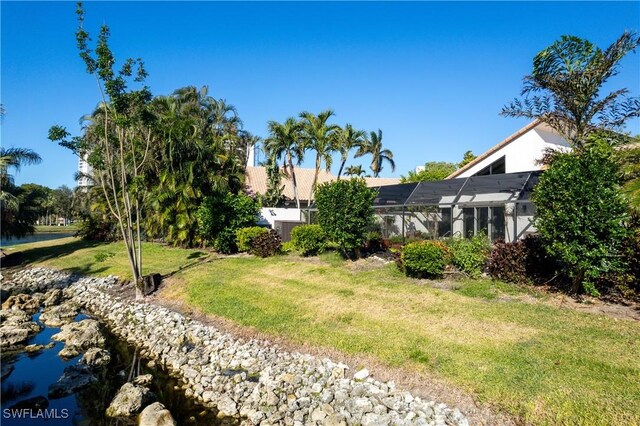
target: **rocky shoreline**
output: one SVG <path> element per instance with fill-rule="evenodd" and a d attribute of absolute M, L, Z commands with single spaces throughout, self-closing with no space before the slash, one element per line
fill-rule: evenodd
<path fill-rule="evenodd" d="M 222 424 L 349 425 L 467 425 L 469 421 L 457 410 L 432 401 L 426 401 L 396 388 L 393 382 L 382 383 L 371 377 L 366 369 L 353 371 L 346 365 L 304 354 L 287 352 L 268 342 L 253 339 L 245 341 L 160 306 L 143 302 L 135 302 L 123 296 L 123 286 L 115 277 L 99 278 L 81 277 L 45 268 L 31 268 L 16 272 L 10 280 L 5 279 L 2 288 L 14 295 L 44 293 L 46 298 L 58 297 L 50 290 L 59 289 L 70 304 L 79 306 L 104 323 L 114 335 L 138 348 L 141 357 L 153 365 L 160 366 L 182 382 L 185 394 L 216 412 Z M 64 309 L 58 309 L 51 317 L 64 318 Z M 162 407 L 148 405 L 157 412 Z"/>

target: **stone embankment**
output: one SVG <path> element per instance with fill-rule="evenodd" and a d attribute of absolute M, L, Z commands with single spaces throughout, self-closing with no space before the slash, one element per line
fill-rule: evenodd
<path fill-rule="evenodd" d="M 3 283 L 3 289 L 13 293 L 46 292 L 54 288 L 63 289 L 64 295 L 108 326 L 112 333 L 139 349 L 140 355 L 151 363 L 162 367 L 184 383 L 185 393 L 215 411 L 223 424 L 350 425 L 468 425 L 467 419 L 458 411 L 432 401 L 427 401 L 396 388 L 393 382 L 380 382 L 371 377 L 367 370 L 353 371 L 346 365 L 304 354 L 287 352 L 265 341 L 251 340 L 245 341 L 160 306 L 144 302 L 140 303 L 118 296 L 120 285 L 115 277 L 101 278 L 77 277 L 40 267 L 17 272 L 10 283 Z"/>

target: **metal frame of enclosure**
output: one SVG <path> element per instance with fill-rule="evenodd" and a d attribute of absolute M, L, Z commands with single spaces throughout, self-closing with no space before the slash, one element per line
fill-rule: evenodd
<path fill-rule="evenodd" d="M 436 239 L 454 236 L 469 237 L 482 233 L 486 234 L 492 241 L 499 239 L 514 241 L 534 231 L 532 220 L 535 208 L 530 199 L 531 192 L 541 176 L 541 171 L 524 172 L 478 176 L 437 181 L 431 181 L 383 186 L 376 188 L 378 192 L 374 202 L 378 226 L 384 238 L 401 237 L 403 243 L 406 239 L 421 238 Z"/>

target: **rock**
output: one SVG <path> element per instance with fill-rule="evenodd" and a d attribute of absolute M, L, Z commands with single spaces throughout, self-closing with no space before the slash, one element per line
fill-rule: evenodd
<path fill-rule="evenodd" d="M 65 345 L 64 349 L 59 352 L 59 356 L 63 358 L 71 358 L 76 356 L 84 350 L 94 347 L 100 347 L 104 346 L 105 342 L 104 336 L 100 332 L 98 321 L 91 319 L 84 319 L 84 320 L 67 324 L 62 327 L 60 332 L 52 336 L 53 340 L 63 341 Z"/>
<path fill-rule="evenodd" d="M 89 386 L 93 383 L 97 382 L 97 378 L 92 373 L 88 366 L 81 364 L 77 364 L 66 367 L 62 376 L 56 383 L 54 383 L 49 386 L 48 395 L 50 399 L 62 398 L 67 396 Z"/>
<path fill-rule="evenodd" d="M 39 307 L 39 301 L 35 298 L 28 294 L 18 294 L 9 297 L 2 305 L 2 310 L 18 310 L 27 312 L 32 314 L 38 311 Z"/>
<path fill-rule="evenodd" d="M 153 376 L 150 374 L 143 374 L 145 375 L 140 375 L 134 378 L 132 382 L 133 384 L 141 386 L 147 386 L 151 384 L 153 380 Z"/>
<path fill-rule="evenodd" d="M 43 396 L 38 396 L 30 398 L 18 402 L 15 404 L 9 407 L 9 410 L 23 410 L 27 409 L 32 411 L 43 410 L 47 408 L 49 404 L 49 400 Z"/>
<path fill-rule="evenodd" d="M 50 327 L 60 327 L 73 321 L 74 318 L 78 315 L 79 309 L 73 302 L 67 302 L 56 306 L 52 306 L 48 308 L 45 308 L 40 316 L 40 321 Z"/>
<path fill-rule="evenodd" d="M 369 377 L 369 373 L 368 369 L 365 368 L 360 370 L 354 374 L 354 379 L 360 381 L 362 381 Z"/>
<path fill-rule="evenodd" d="M 373 413 L 368 413 L 363 416 L 362 423 L 361 421 L 362 426 L 389 426 L 390 419 L 386 416 Z"/>
<path fill-rule="evenodd" d="M 49 344 L 44 345 L 36 344 L 28 345 L 24 347 L 24 351 L 28 353 L 33 353 L 38 352 L 44 349 L 48 349 L 53 347 L 54 346 L 54 342 L 50 342 Z"/>
<path fill-rule="evenodd" d="M 143 409 L 138 418 L 138 426 L 173 426 L 177 425 L 176 421 L 173 418 L 169 410 L 166 409 L 164 405 L 158 402 L 154 402 Z"/>
<path fill-rule="evenodd" d="M 219 418 L 226 417 L 231 417 L 237 414 L 238 411 L 236 402 L 233 399 L 226 395 L 224 395 L 217 403 L 216 405 L 219 411 L 218 416 Z"/>
<path fill-rule="evenodd" d="M 157 290 L 162 280 L 162 276 L 158 273 L 155 273 L 142 277 L 143 282 L 142 283 L 142 291 L 145 296 L 151 294 Z"/>
<path fill-rule="evenodd" d="M 138 386 L 131 383 L 125 383 L 119 390 L 106 410 L 106 416 L 113 418 L 121 418 L 125 419 L 135 417 L 148 405 L 156 399 L 155 395 L 147 388 L 142 386 Z"/>
<path fill-rule="evenodd" d="M 61 289 L 53 289 L 48 291 L 45 295 L 43 303 L 45 307 L 48 307 L 58 305 L 62 301 L 63 297 L 63 293 Z"/>
<path fill-rule="evenodd" d="M 31 321 L 31 317 L 26 312 L 15 309 L 10 310 L 4 310 L 0 311 L 0 321 L 2 325 L 0 327 L 0 347 L 5 350 L 15 346 L 24 342 L 30 337 L 40 331 L 41 327 L 36 323 Z"/>
<path fill-rule="evenodd" d="M 95 370 L 98 368 L 103 367 L 109 364 L 111 360 L 111 356 L 108 350 L 98 348 L 91 348 L 87 350 L 80 360 L 79 363 L 86 365 L 93 370 Z"/>

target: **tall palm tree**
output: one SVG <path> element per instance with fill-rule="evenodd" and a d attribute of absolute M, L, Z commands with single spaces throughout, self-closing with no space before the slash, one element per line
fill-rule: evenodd
<path fill-rule="evenodd" d="M 18 172 L 23 165 L 33 165 L 37 164 L 41 161 L 41 157 L 32 150 L 24 148 L 14 148 L 16 147 L 8 148 L 0 147 L 0 177 L 3 186 L 9 182 L 13 182 L 13 177 L 8 173 L 8 169 L 12 167 Z"/>
<path fill-rule="evenodd" d="M 306 149 L 310 149 L 316 151 L 314 180 L 309 195 L 309 206 L 311 203 L 318 179 L 323 160 L 325 164 L 325 170 L 329 171 L 332 163 L 332 155 L 336 150 L 336 136 L 340 129 L 338 125 L 328 123 L 328 121 L 334 114 L 332 108 L 319 113 L 318 115 L 308 112 L 302 112 L 300 116 L 302 120 L 302 129 L 303 137 Z"/>
<path fill-rule="evenodd" d="M 297 208 L 300 209 L 300 202 L 294 165 L 300 165 L 304 157 L 304 146 L 301 131 L 301 123 L 292 117 L 288 117 L 282 124 L 275 121 L 268 121 L 269 136 L 265 141 L 264 147 L 268 157 L 272 157 L 277 160 L 284 159 L 284 167 L 286 175 L 292 179 L 294 196 Z"/>
<path fill-rule="evenodd" d="M 340 129 L 336 134 L 336 145 L 341 154 L 341 164 L 338 173 L 337 178 L 340 179 L 343 170 L 349 154 L 350 150 L 361 147 L 366 142 L 366 134 L 363 130 L 355 130 L 351 124 L 346 124 L 344 128 Z"/>
<path fill-rule="evenodd" d="M 393 159 L 393 153 L 388 149 L 383 149 L 382 142 L 382 132 L 379 128 L 377 132 L 371 131 L 370 136 L 364 145 L 359 148 L 356 154 L 356 158 L 368 154 L 372 154 L 372 159 L 370 167 L 373 173 L 373 177 L 378 177 L 383 167 L 384 162 L 386 162 L 390 165 L 392 172 L 395 171 L 395 163 Z"/>
<path fill-rule="evenodd" d="M 534 59 L 532 74 L 524 77 L 524 82 L 521 94 L 525 99 L 516 99 L 502 109 L 501 115 L 512 117 L 523 117 L 542 120 L 559 133 L 576 148 L 581 148 L 584 144 L 587 136 L 597 128 L 617 130 L 629 119 L 640 115 L 640 98 L 626 97 L 628 89 L 620 89 L 609 93 L 603 97 L 599 97 L 599 91 L 610 77 L 617 74 L 621 59 L 640 45 L 640 40 L 636 33 L 624 32 L 618 39 L 606 49 L 602 50 L 588 41 L 574 36 L 565 36 L 537 54 Z"/>
<path fill-rule="evenodd" d="M 359 177 L 365 174 L 366 173 L 364 169 L 363 169 L 361 165 L 356 165 L 358 166 L 351 166 L 347 167 L 345 171 L 345 175 Z"/>

